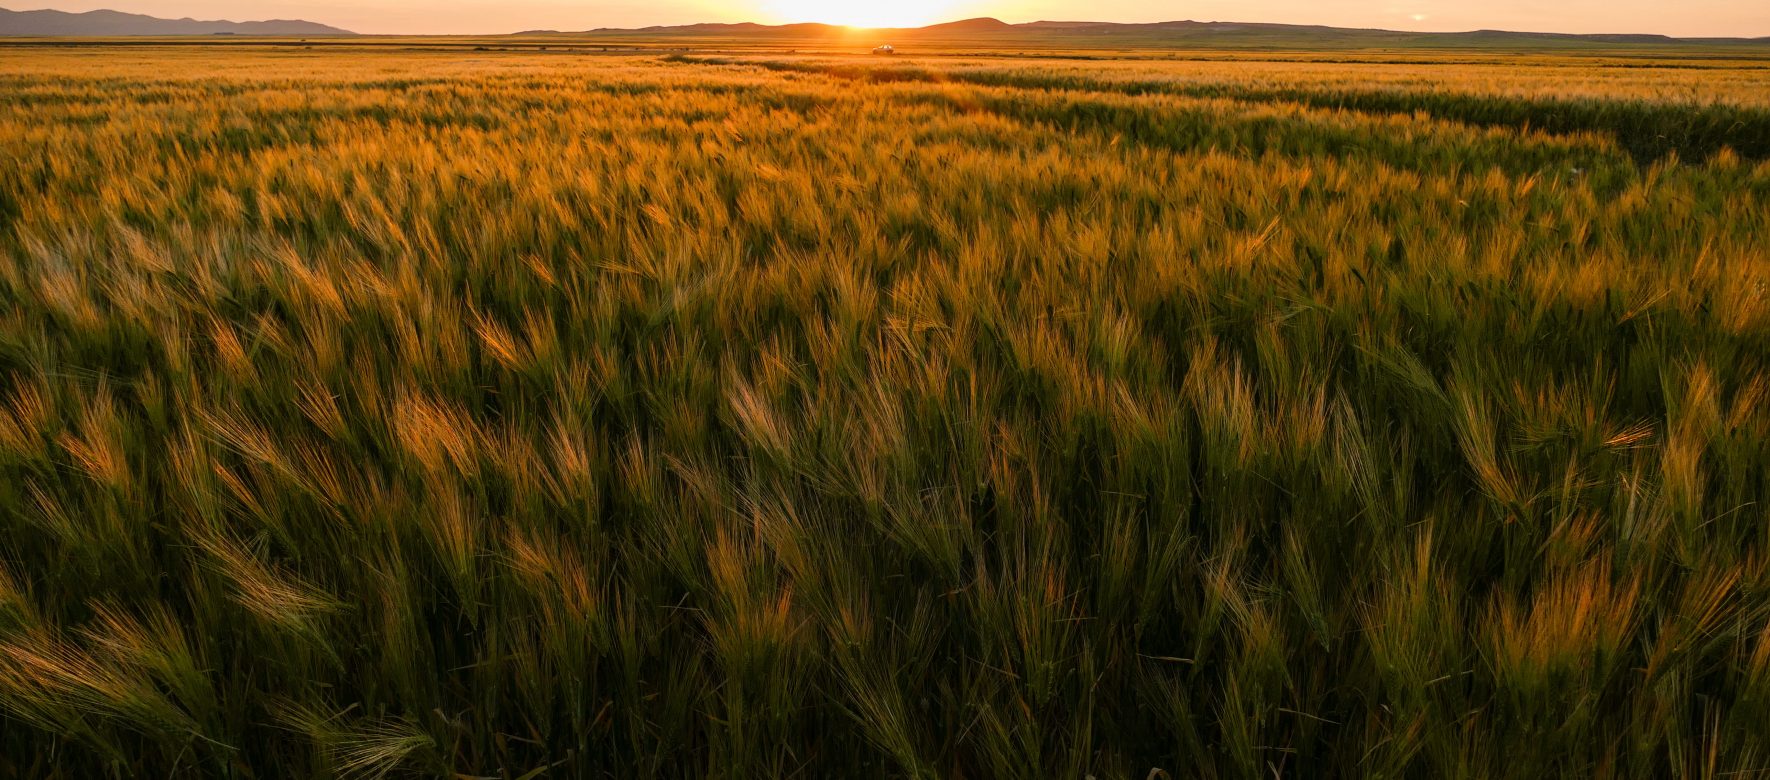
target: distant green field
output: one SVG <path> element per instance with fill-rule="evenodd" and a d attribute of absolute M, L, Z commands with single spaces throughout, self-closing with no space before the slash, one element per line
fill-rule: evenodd
<path fill-rule="evenodd" d="M 1432 51 L 1291 40 L 1120 54 L 1055 35 L 1031 57 L 979 39 L 909 40 L 898 58 L 864 55 L 874 41 L 611 35 L 496 38 L 33 41 L 0 46 L 0 777 L 243 777 L 1726 778 L 1770 775 L 1770 118 L 1770 67 L 1743 50 Z"/>

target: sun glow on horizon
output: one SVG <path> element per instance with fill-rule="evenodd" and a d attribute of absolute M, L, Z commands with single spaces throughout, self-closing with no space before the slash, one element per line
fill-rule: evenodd
<path fill-rule="evenodd" d="M 916 27 L 953 20 L 960 4 L 959 0 L 812 0 L 762 0 L 760 8 L 778 23 L 813 22 L 862 28 Z"/>

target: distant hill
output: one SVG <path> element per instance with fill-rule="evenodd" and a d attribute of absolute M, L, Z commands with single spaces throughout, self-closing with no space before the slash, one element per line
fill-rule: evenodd
<path fill-rule="evenodd" d="M 1102 46 L 1243 49 L 1265 48 L 1328 49 L 1436 48 L 1449 49 L 1515 49 L 1519 50 L 1686 46 L 1770 46 L 1770 38 L 1678 38 L 1648 34 L 1575 34 L 1482 30 L 1463 32 L 1433 33 L 1265 23 L 1205 22 L 1186 20 L 1149 23 L 1123 23 L 1076 21 L 1045 21 L 1011 24 L 992 18 L 978 18 L 920 27 L 861 30 L 823 24 L 764 25 L 752 23 L 657 26 L 640 29 L 602 28 L 568 35 L 783 39 L 851 38 L 859 32 L 895 44 L 964 40 L 1005 45 Z"/>
<path fill-rule="evenodd" d="M 300 20 L 275 20 L 242 22 L 222 21 L 203 21 L 186 18 L 173 20 L 107 10 L 73 13 L 52 10 L 14 11 L 0 8 L 0 36 L 89 36 L 94 37 L 152 35 L 168 36 L 229 34 L 259 36 L 321 36 L 354 35 L 349 31 L 326 25 Z"/>
<path fill-rule="evenodd" d="M 923 31 L 940 32 L 999 32 L 1012 30 L 1014 26 L 994 18 L 974 18 L 963 20 L 926 26 L 918 29 Z"/>

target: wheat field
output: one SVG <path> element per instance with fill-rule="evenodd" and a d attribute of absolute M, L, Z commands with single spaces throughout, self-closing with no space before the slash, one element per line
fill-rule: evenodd
<path fill-rule="evenodd" d="M 360 50 L 0 48 L 0 774 L 18 777 L 218 777 L 1717 778 L 1770 776 L 1770 66 L 1763 62 L 1529 58 L 1527 62 L 1046 59 Z"/>

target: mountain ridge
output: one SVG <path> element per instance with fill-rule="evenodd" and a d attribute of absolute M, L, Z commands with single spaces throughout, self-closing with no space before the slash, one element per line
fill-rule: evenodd
<path fill-rule="evenodd" d="M 1649 33 L 1573 33 L 1494 30 L 1431 32 L 1259 22 L 1236 22 L 1181 20 L 1154 22 L 1107 22 L 1056 20 L 1010 23 L 991 17 L 979 17 L 917 27 L 883 28 L 857 28 L 819 23 L 770 25 L 751 22 L 660 25 L 638 28 L 600 28 L 567 34 L 749 35 L 771 37 L 810 35 L 849 35 L 859 32 L 909 36 L 938 35 L 982 35 L 1006 40 L 1032 33 L 1088 37 L 1142 38 L 1152 42 L 1170 38 L 1180 43 L 1208 42 L 1211 37 L 1252 40 L 1265 36 L 1290 37 L 1306 43 L 1308 36 L 1316 36 L 1324 44 L 1376 45 L 1457 44 L 1480 45 L 1512 43 L 1613 44 L 1713 44 L 1758 45 L 1770 44 L 1770 37 L 1678 37 Z"/>
<path fill-rule="evenodd" d="M 39 36 L 91 36 L 95 37 L 175 35 L 330 36 L 356 35 L 350 31 L 310 21 L 278 19 L 238 22 L 223 20 L 169 19 L 105 9 L 74 13 L 48 9 L 21 11 L 0 8 L 0 37 Z"/>

